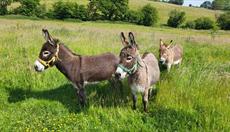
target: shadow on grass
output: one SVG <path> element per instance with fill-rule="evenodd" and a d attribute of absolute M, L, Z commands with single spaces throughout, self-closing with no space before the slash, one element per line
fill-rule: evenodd
<path fill-rule="evenodd" d="M 8 102 L 11 103 L 15 103 L 23 101 L 30 98 L 41 99 L 56 101 L 58 101 L 62 103 L 69 111 L 70 112 L 79 112 L 83 110 L 87 110 L 89 105 L 91 105 L 103 107 L 110 107 L 125 106 L 125 105 L 128 101 L 128 96 L 129 94 L 124 90 L 126 89 L 119 89 L 111 88 L 111 85 L 107 83 L 101 83 L 99 84 L 86 86 L 86 91 L 88 104 L 86 107 L 82 108 L 80 106 L 77 95 L 76 96 L 76 91 L 71 84 L 65 84 L 61 86 L 54 89 L 39 91 L 25 90 L 25 88 L 19 88 L 21 87 L 15 88 L 8 88 L 7 90 L 9 93 Z"/>

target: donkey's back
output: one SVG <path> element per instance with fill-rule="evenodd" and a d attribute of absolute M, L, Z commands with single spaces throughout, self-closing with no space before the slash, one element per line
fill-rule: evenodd
<path fill-rule="evenodd" d="M 117 64 L 119 63 L 119 58 L 113 54 L 111 53 L 107 53 L 103 54 L 95 56 L 82 56 L 81 65 L 81 69 L 80 71 L 83 76 L 83 79 L 86 81 L 92 82 L 97 81 L 107 80 L 107 79 L 111 78 L 112 74 L 115 72 Z"/>
<path fill-rule="evenodd" d="M 157 58 L 151 53 L 145 53 L 142 58 L 144 62 L 147 66 L 148 77 L 149 79 L 150 85 L 152 85 L 156 83 L 158 80 L 159 82 L 160 76 L 160 71 Z"/>
<path fill-rule="evenodd" d="M 173 60 L 174 62 L 182 59 L 183 53 L 183 49 L 181 45 L 176 44 L 176 45 L 171 47 L 171 50 L 173 51 L 174 57 L 173 55 Z"/>

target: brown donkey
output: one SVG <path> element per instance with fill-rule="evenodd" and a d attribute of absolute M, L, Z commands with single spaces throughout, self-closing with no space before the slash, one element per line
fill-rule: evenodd
<path fill-rule="evenodd" d="M 165 44 L 160 38 L 160 48 L 159 52 L 160 56 L 160 63 L 167 66 L 168 73 L 170 70 L 172 65 L 174 65 L 181 64 L 182 60 L 183 53 L 183 49 L 180 45 L 176 44 L 177 45 L 172 45 L 172 39 L 169 45 Z"/>
<path fill-rule="evenodd" d="M 35 63 L 34 67 L 36 71 L 41 72 L 48 68 L 53 66 L 55 65 L 59 71 L 63 73 L 73 84 L 76 89 L 80 102 L 80 104 L 84 106 L 86 103 L 86 96 L 84 90 L 84 85 L 87 83 L 91 83 L 99 81 L 111 79 L 112 76 L 115 71 L 117 66 L 119 62 L 119 58 L 114 55 L 111 53 L 107 53 L 95 56 L 83 56 L 75 54 L 72 52 L 66 47 L 56 39 L 52 38 L 47 29 L 42 29 L 43 33 L 45 37 L 46 42 L 43 45 L 40 52 L 39 57 L 35 62 Z"/>
<path fill-rule="evenodd" d="M 129 32 L 129 43 L 126 39 L 123 32 L 121 34 L 121 38 L 122 42 L 125 47 L 120 51 L 120 62 L 117 68 L 115 75 L 118 78 L 123 79 L 128 73 L 128 83 L 131 88 L 132 92 L 133 100 L 133 109 L 136 109 L 137 93 L 137 92 L 141 92 L 142 94 L 142 99 L 144 107 L 144 111 L 147 111 L 147 108 L 148 98 L 151 94 L 151 86 L 155 84 L 156 84 L 157 80 L 158 82 L 160 77 L 160 72 L 158 64 L 158 61 L 155 56 L 151 53 L 146 53 L 141 57 L 138 50 L 138 46 L 135 41 L 133 33 Z"/>

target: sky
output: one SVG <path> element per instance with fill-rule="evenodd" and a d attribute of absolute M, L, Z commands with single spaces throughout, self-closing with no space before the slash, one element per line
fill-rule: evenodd
<path fill-rule="evenodd" d="M 187 5 L 192 4 L 194 6 L 199 6 L 205 1 L 211 1 L 211 2 L 214 0 L 184 0 L 184 6 L 189 6 Z"/>

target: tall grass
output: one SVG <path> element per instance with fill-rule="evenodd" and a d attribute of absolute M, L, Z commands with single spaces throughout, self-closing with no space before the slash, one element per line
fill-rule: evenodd
<path fill-rule="evenodd" d="M 0 25 L 0 89 L 0 131 L 48 131 L 52 130 L 69 131 L 75 131 L 80 130 L 87 131 L 91 130 L 106 131 L 114 130 L 115 131 L 230 131 L 230 59 L 229 32 L 219 32 L 217 38 L 213 39 L 210 35 L 210 31 L 199 31 L 175 29 L 155 28 L 124 24 L 93 23 L 89 22 L 81 23 L 77 23 L 57 21 L 43 21 L 6 19 L 0 18 Z M 162 72 L 160 81 L 157 86 L 158 92 L 156 96 L 149 101 L 149 113 L 144 113 L 143 110 L 140 95 L 138 102 L 138 109 L 135 111 L 131 109 L 131 103 L 130 91 L 125 79 L 123 89 L 113 89 L 107 81 L 102 82 L 96 85 L 90 85 L 86 87 L 89 106 L 85 108 L 80 108 L 75 94 L 75 90 L 67 80 L 55 67 L 48 69 L 43 73 L 36 73 L 33 68 L 33 62 L 36 60 L 41 47 L 44 41 L 40 30 L 45 27 L 48 28 L 51 34 L 61 40 L 71 49 L 76 53 L 84 55 L 93 55 L 107 52 L 111 52 L 117 55 L 122 47 L 118 34 L 122 31 L 127 32 L 133 30 L 142 53 L 146 51 L 151 52 L 158 56 L 159 40 L 161 38 L 168 42 L 172 39 L 183 46 L 185 50 L 183 64 L 179 67 L 174 67 L 170 73 Z"/>

